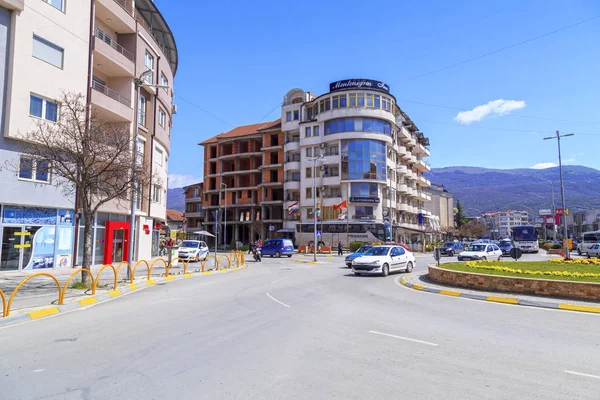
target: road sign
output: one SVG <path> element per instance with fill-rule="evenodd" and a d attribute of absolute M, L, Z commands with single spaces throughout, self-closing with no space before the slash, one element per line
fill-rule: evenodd
<path fill-rule="evenodd" d="M 513 247 L 510 251 L 510 257 L 516 260 L 520 259 L 522 256 L 522 250 L 516 247 Z"/>
<path fill-rule="evenodd" d="M 213 231 L 215 234 L 219 234 L 220 233 L 221 225 L 219 224 L 215 224 L 213 228 Z"/>
<path fill-rule="evenodd" d="M 320 231 L 316 231 L 316 235 L 318 239 L 319 238 L 322 236 L 322 232 Z"/>
<path fill-rule="evenodd" d="M 434 248 L 434 258 L 437 262 L 439 267 L 439 262 L 441 258 L 441 249 L 439 247 L 435 247 L 437 248 Z"/>
<path fill-rule="evenodd" d="M 276 229 L 275 228 L 273 225 L 269 225 L 268 228 L 269 231 L 272 232 Z"/>

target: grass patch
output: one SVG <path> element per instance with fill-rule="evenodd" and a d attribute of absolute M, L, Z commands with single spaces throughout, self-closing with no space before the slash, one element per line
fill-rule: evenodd
<path fill-rule="evenodd" d="M 91 289 L 91 285 L 88 285 L 81 282 L 73 282 L 70 287 L 71 289 L 86 290 Z"/>
<path fill-rule="evenodd" d="M 583 274 L 587 273 L 600 274 L 600 265 L 573 264 L 542 261 L 525 261 L 521 262 L 507 261 L 495 261 L 493 262 L 485 262 L 478 264 L 482 266 L 493 266 L 506 267 L 517 270 L 526 271 L 524 270 L 537 271 L 553 271 L 574 273 L 578 272 Z M 502 276 L 508 276 L 524 278 L 573 281 L 582 282 L 591 282 L 600 283 L 600 277 L 588 277 L 570 276 L 518 273 L 486 269 L 477 267 L 478 263 L 476 261 L 474 266 L 469 266 L 465 262 L 446 263 L 439 266 L 446 269 L 466 272 Z M 470 265 L 473 265 L 471 261 Z"/>

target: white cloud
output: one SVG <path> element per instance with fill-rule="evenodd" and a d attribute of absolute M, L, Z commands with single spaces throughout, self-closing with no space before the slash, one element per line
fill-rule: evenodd
<path fill-rule="evenodd" d="M 550 162 L 544 162 L 542 163 L 537 163 L 530 167 L 532 169 L 545 169 L 555 167 L 557 166 L 557 164 Z"/>
<path fill-rule="evenodd" d="M 168 189 L 174 188 L 178 188 L 186 186 L 203 181 L 203 178 L 199 178 L 188 174 L 186 175 L 172 174 L 168 174 Z"/>
<path fill-rule="evenodd" d="M 497 99 L 489 102 L 486 104 L 477 106 L 471 110 L 459 112 L 454 119 L 461 124 L 468 125 L 473 122 L 480 121 L 484 118 L 491 115 L 494 116 L 499 116 L 506 115 L 515 110 L 524 108 L 526 105 L 525 101 Z"/>
<path fill-rule="evenodd" d="M 563 160 L 563 163 L 574 163 L 576 160 L 577 159 L 573 157 L 571 158 L 570 158 Z"/>

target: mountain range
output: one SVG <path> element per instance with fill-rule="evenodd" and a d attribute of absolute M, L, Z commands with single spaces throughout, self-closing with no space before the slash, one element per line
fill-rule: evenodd
<path fill-rule="evenodd" d="M 552 185 L 554 189 L 555 207 L 561 208 L 560 184 L 558 167 L 543 169 L 491 169 L 476 167 L 465 167 L 457 166 L 433 169 L 426 175 L 433 183 L 443 185 L 445 189 L 454 194 L 455 201 L 460 200 L 466 214 L 470 216 L 478 215 L 483 212 L 513 209 L 519 209 L 536 212 L 540 209 L 552 209 Z M 570 211 L 574 211 L 600 207 L 600 171 L 592 168 L 571 165 L 563 167 L 563 176 L 566 205 Z"/>
<path fill-rule="evenodd" d="M 554 189 L 555 207 L 561 208 L 560 184 L 558 167 L 543 169 L 490 169 L 478 167 L 456 166 L 433 169 L 426 175 L 432 182 L 443 186 L 454 195 L 455 201 L 460 200 L 467 215 L 472 216 L 478 215 L 483 212 L 513 209 L 535 210 L 552 208 L 552 185 L 549 181 L 554 180 Z M 592 168 L 568 165 L 563 168 L 566 205 L 572 211 L 595 208 L 600 208 L 600 171 Z M 182 188 L 175 188 L 167 190 L 167 208 L 184 212 L 185 207 L 184 193 Z"/>

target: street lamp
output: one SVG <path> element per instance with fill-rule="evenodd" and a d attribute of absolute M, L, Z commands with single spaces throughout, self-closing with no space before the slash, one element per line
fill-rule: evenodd
<path fill-rule="evenodd" d="M 391 237 L 389 239 L 391 242 L 393 239 L 392 210 L 392 175 L 393 174 L 389 173 L 389 179 L 388 200 L 388 217 L 390 220 L 390 233 Z M 397 164 L 397 166 L 393 168 L 389 168 L 390 171 L 397 171 L 403 167 L 404 166 L 398 166 Z"/>
<path fill-rule="evenodd" d="M 319 155 L 318 157 L 310 157 L 306 159 L 313 162 L 313 192 L 314 206 L 313 210 L 314 228 L 314 243 L 313 250 L 314 262 L 318 261 L 316 257 L 317 247 L 317 212 L 316 179 L 316 165 L 317 161 L 323 160 L 323 155 Z"/>
<path fill-rule="evenodd" d="M 135 170 L 137 162 L 137 148 L 139 125 L 139 113 L 141 93 L 141 87 L 143 86 L 147 87 L 162 88 L 169 89 L 168 85 L 151 84 L 146 82 L 145 78 L 154 72 L 151 70 L 147 70 L 141 74 L 138 78 L 134 78 L 134 83 L 136 87 L 137 101 L 135 105 L 135 128 L 133 140 L 132 172 L 132 191 L 131 202 L 130 225 L 130 233 L 128 251 L 128 261 L 130 266 L 132 265 L 134 257 L 134 241 L 135 237 L 134 232 L 137 188 L 136 181 Z M 169 249 L 169 262 L 171 257 L 171 249 Z M 127 279 L 129 279 L 129 269 L 127 269 Z"/>
<path fill-rule="evenodd" d="M 223 245 L 223 249 L 225 252 L 225 248 L 227 241 L 227 224 L 226 205 L 226 192 L 228 187 L 225 183 L 221 183 L 221 186 L 224 186 L 225 188 L 224 205 L 224 220 Z"/>
<path fill-rule="evenodd" d="M 557 129 L 555 137 L 547 137 L 542 139 L 544 140 L 557 139 L 558 151 L 559 166 L 559 170 L 561 190 L 561 200 L 563 212 L 563 226 L 565 245 L 565 259 L 570 259 L 570 253 L 568 243 L 568 233 L 566 219 L 565 215 L 566 209 L 564 191 L 563 176 L 562 167 L 561 152 L 560 141 L 561 137 L 575 136 L 571 133 L 561 135 Z"/>

